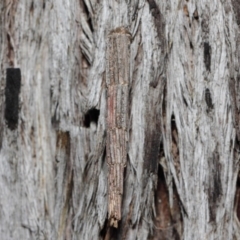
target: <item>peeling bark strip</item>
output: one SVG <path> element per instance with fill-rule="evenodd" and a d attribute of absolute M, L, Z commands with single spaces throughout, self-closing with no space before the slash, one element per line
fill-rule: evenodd
<path fill-rule="evenodd" d="M 108 174 L 108 216 L 111 226 L 118 227 L 118 221 L 121 220 L 121 209 L 123 190 L 123 179 L 124 167 L 126 166 L 127 156 L 127 128 L 128 120 L 129 76 L 130 67 L 129 60 L 129 52 L 131 35 L 125 28 L 121 27 L 110 32 L 108 39 L 106 67 L 107 100 L 107 152 Z"/>
<path fill-rule="evenodd" d="M 72 221 L 72 216 L 70 212 L 73 187 L 73 177 L 72 164 L 70 159 L 71 145 L 71 141 L 70 132 L 58 131 L 57 130 L 56 153 L 55 159 L 56 161 L 56 173 L 55 177 L 56 181 L 56 196 L 55 194 L 57 204 L 55 206 L 55 217 L 58 221 L 56 227 L 59 240 L 61 235 L 63 239 L 71 239 L 66 236 L 71 236 L 71 232 L 68 226 L 68 220 Z"/>
<path fill-rule="evenodd" d="M 8 68 L 7 71 L 6 81 L 5 96 L 5 117 L 8 128 L 12 130 L 16 129 L 18 122 L 19 101 L 19 97 L 21 81 L 21 73 L 19 68 Z"/>

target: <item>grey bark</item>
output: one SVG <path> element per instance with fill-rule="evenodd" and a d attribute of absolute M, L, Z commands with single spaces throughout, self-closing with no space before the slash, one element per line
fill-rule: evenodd
<path fill-rule="evenodd" d="M 240 110 L 239 79 L 240 45 L 240 5 L 237 0 L 185 0 L 136 0 L 130 1 L 94 0 L 66 1 L 2 0 L 0 4 L 0 44 L 1 73 L 0 104 L 1 111 L 0 124 L 0 221 L 1 239 L 161 239 L 240 239 L 240 198 L 240 185 L 237 181 L 239 172 Z M 107 104 L 106 83 L 106 54 L 108 33 L 119 27 L 125 27 L 132 35 L 130 50 L 129 117 L 128 130 L 128 156 L 124 174 L 121 220 L 117 229 L 110 227 L 108 219 L 108 168 L 106 158 Z M 21 74 L 17 126 L 13 128 L 9 125 L 6 115 L 7 102 L 6 83 L 6 68 L 20 68 Z"/>

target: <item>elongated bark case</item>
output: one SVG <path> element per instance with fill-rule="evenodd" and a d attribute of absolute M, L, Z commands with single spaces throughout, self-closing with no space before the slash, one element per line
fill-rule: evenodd
<path fill-rule="evenodd" d="M 127 127 L 129 118 L 128 114 L 129 110 L 128 98 L 129 100 L 130 62 L 130 47 L 131 35 L 125 28 L 121 27 L 114 30 L 109 34 L 107 48 L 106 71 L 107 99 L 107 146 L 106 150 L 107 152 L 108 174 L 108 216 L 111 226 L 118 227 L 118 221 L 121 220 L 121 210 L 123 190 L 123 179 L 124 167 L 126 166 L 127 156 Z"/>

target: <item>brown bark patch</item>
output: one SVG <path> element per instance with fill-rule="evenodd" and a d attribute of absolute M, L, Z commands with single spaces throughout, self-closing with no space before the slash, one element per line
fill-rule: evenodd
<path fill-rule="evenodd" d="M 73 217 L 71 211 L 72 206 L 72 202 L 73 182 L 73 172 L 71 168 L 70 164 L 67 165 L 66 174 L 66 178 L 65 193 L 63 199 L 64 199 L 64 203 L 60 220 L 59 221 L 59 228 L 58 235 L 61 236 L 65 236 L 65 239 L 72 239 L 72 233 L 71 229 L 72 227 L 72 223 Z"/>
<path fill-rule="evenodd" d="M 70 142 L 70 132 L 57 131 L 56 150 L 56 188 L 56 195 L 57 201 L 55 202 L 61 203 L 56 205 L 56 209 L 57 208 L 61 209 L 59 215 L 55 216 L 59 219 L 58 226 L 58 236 L 64 236 L 64 239 L 70 239 L 72 232 L 71 233 L 72 214 L 71 210 L 72 204 L 73 179 L 73 173 L 72 164 L 70 160 L 71 143 Z"/>
<path fill-rule="evenodd" d="M 171 208 L 170 208 L 168 191 L 162 167 L 159 164 L 158 171 L 158 178 L 157 189 L 155 193 L 155 203 L 156 215 L 154 221 L 154 231 L 153 236 L 151 239 L 155 240 L 176 239 L 176 240 L 181 238 L 180 237 L 177 226 L 181 223 L 181 218 L 177 217 L 180 216 L 180 210 L 176 194 L 174 194 L 174 204 L 171 210 Z"/>
<path fill-rule="evenodd" d="M 66 149 L 67 152 L 69 152 L 70 144 L 70 136 L 69 132 L 58 131 L 57 134 L 57 148 L 64 149 Z"/>
<path fill-rule="evenodd" d="M 189 11 L 187 5 L 184 5 L 183 10 L 184 13 L 186 17 L 189 17 Z"/>

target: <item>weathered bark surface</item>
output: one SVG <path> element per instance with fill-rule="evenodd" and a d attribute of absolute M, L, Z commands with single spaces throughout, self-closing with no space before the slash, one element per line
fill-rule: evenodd
<path fill-rule="evenodd" d="M 240 75 L 239 71 L 240 57 L 240 3 L 236 0 L 216 1 L 196 0 L 135 0 L 131 1 L 93 0 L 68 1 L 38 0 L 2 0 L 0 4 L 1 13 L 0 28 L 0 56 L 1 62 L 0 115 L 0 221 L 1 239 L 175 239 L 240 239 L 240 190 L 238 177 L 239 167 L 240 127 Z M 108 171 L 106 155 L 106 141 L 108 126 L 106 121 L 107 111 L 106 54 L 108 33 L 119 27 L 125 27 L 132 35 L 130 50 L 130 72 L 128 108 L 129 120 L 127 128 L 128 141 L 126 166 L 124 171 L 121 219 L 117 229 L 110 227 L 108 219 Z M 21 84 L 19 92 L 5 92 L 15 88 L 7 87 L 7 68 L 21 68 Z M 14 127 L 10 124 L 8 115 L 17 105 L 19 113 L 14 112 Z M 9 96 L 14 97 L 14 102 L 9 102 Z"/>

